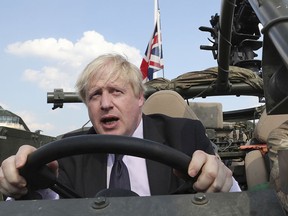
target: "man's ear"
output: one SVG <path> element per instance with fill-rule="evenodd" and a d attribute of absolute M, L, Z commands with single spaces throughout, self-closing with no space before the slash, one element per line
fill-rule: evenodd
<path fill-rule="evenodd" d="M 144 95 L 142 92 L 139 96 L 139 106 L 142 107 L 143 106 L 145 101 Z"/>

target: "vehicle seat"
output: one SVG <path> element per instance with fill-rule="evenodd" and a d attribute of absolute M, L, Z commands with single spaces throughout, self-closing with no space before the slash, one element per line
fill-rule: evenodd
<path fill-rule="evenodd" d="M 158 113 L 173 117 L 178 117 L 194 119 L 199 119 L 180 94 L 172 90 L 162 90 L 154 93 L 150 96 L 147 99 L 144 104 L 143 109 L 143 113 L 148 115 L 149 114 L 153 114 Z"/>
<path fill-rule="evenodd" d="M 161 90 L 154 93 L 150 96 L 147 99 L 144 104 L 143 109 L 143 113 L 148 115 L 149 114 L 155 114 L 157 113 L 166 115 L 171 117 L 186 118 L 197 120 L 199 120 L 202 122 L 197 116 L 189 105 L 180 94 L 172 90 Z M 216 154 L 217 152 L 217 147 L 212 141 L 211 143 L 215 151 Z"/>
<path fill-rule="evenodd" d="M 258 188 L 259 188 L 267 184 L 269 180 L 269 175 L 265 161 L 265 160 L 261 151 L 259 150 L 253 150 L 249 152 L 248 152 L 245 157 L 245 166 L 246 178 L 248 190 L 252 190 Z"/>

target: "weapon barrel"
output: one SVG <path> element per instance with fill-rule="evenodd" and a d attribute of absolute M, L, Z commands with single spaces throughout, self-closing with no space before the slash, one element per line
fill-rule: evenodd
<path fill-rule="evenodd" d="M 228 80 L 229 72 L 229 64 L 231 45 L 231 37 L 234 11 L 236 4 L 235 5 L 236 0 L 223 0 L 222 3 L 221 13 L 220 20 L 219 47 L 218 45 L 218 75 L 216 87 L 217 91 L 222 92 L 228 91 L 230 87 L 229 84 L 229 78 Z"/>
<path fill-rule="evenodd" d="M 82 102 L 80 98 L 77 94 L 76 92 L 63 92 L 63 89 L 54 89 L 54 92 L 47 92 L 47 103 L 53 103 L 54 105 L 52 109 L 55 110 L 53 109 L 59 108 L 63 108 L 63 104 L 66 103 L 80 103 Z"/>

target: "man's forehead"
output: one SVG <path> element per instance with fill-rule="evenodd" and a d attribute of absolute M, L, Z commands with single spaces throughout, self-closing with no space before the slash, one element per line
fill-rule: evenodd
<path fill-rule="evenodd" d="M 128 81 L 120 77 L 116 78 L 110 77 L 110 79 L 105 78 L 101 77 L 103 78 L 97 79 L 92 79 L 89 84 L 90 88 L 94 88 L 111 87 L 122 87 L 127 85 Z"/>

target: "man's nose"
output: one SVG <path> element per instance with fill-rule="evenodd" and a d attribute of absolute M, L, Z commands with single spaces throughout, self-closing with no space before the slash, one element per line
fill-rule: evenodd
<path fill-rule="evenodd" d="M 110 94 L 108 93 L 103 93 L 101 99 L 100 104 L 102 109 L 108 109 L 112 107 L 112 98 Z"/>

